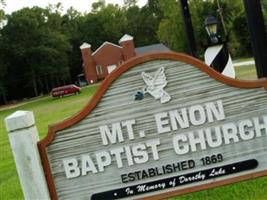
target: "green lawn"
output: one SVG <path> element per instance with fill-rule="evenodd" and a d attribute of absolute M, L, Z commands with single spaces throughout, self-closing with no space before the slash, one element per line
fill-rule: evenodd
<path fill-rule="evenodd" d="M 257 75 L 255 65 L 246 65 L 242 66 L 239 66 L 235 68 L 236 70 L 237 78 L 240 79 L 253 80 L 257 79 Z"/>
<path fill-rule="evenodd" d="M 69 96 L 62 98 L 58 98 L 54 99 L 49 96 L 44 97 L 37 100 L 32 101 L 26 104 L 11 109 L 7 109 L 3 111 L 0 111 L 0 200 L 23 199 L 23 195 L 20 186 L 14 162 L 7 135 L 6 130 L 4 126 L 4 118 L 17 110 L 24 110 L 33 111 L 35 116 L 36 122 L 39 132 L 40 137 L 43 138 L 47 133 L 48 125 L 59 121 L 69 117 L 83 108 L 99 85 L 95 86 L 87 87 L 83 89 L 81 94 L 77 95 Z"/>
<path fill-rule="evenodd" d="M 65 97 L 61 99 L 54 99 L 49 96 L 30 101 L 15 108 L 0 110 L 0 200 L 19 199 L 23 199 L 23 195 L 21 189 L 16 170 L 8 139 L 4 124 L 4 118 L 17 110 L 26 110 L 33 111 L 36 119 L 36 123 L 39 131 L 40 137 L 43 138 L 46 134 L 48 125 L 59 121 L 72 115 L 81 109 L 86 104 L 99 85 L 84 88 L 83 87 L 82 94 Z M 225 186 L 178 197 L 171 198 L 170 200 L 267 200 L 267 177 L 266 177 L 227 186 Z M 255 79 L 255 71 L 252 66 L 243 66 L 237 68 L 237 77 L 241 79 Z"/>

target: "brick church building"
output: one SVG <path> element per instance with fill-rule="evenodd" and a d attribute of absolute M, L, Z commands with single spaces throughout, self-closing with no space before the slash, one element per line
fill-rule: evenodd
<path fill-rule="evenodd" d="M 119 45 L 114 44 L 109 42 L 104 42 L 96 51 L 92 52 L 90 44 L 84 43 L 80 46 L 83 61 L 84 73 L 86 79 L 89 84 L 95 83 L 102 79 L 103 79 L 121 64 L 125 61 L 135 56 L 150 52 L 165 51 L 171 51 L 167 47 L 162 44 L 157 44 L 136 48 L 134 44 L 133 37 L 126 34 L 119 41 Z"/>

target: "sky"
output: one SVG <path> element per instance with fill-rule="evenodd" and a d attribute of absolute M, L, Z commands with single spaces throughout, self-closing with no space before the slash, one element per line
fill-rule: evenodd
<path fill-rule="evenodd" d="M 98 1 L 96 0 L 5 0 L 6 5 L 4 9 L 5 13 L 10 14 L 14 11 L 21 9 L 25 7 L 29 7 L 38 6 L 44 8 L 50 4 L 57 4 L 59 1 L 63 6 L 65 12 L 69 7 L 73 7 L 77 10 L 81 12 L 89 12 L 91 7 L 92 3 Z M 124 0 L 106 0 L 106 3 L 109 3 L 123 5 Z M 138 0 L 138 6 L 142 7 L 148 1 L 146 0 Z"/>

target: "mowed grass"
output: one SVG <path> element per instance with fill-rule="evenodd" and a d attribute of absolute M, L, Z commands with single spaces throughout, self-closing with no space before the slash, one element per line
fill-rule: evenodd
<path fill-rule="evenodd" d="M 18 110 L 22 110 L 33 111 L 35 116 L 36 123 L 39 133 L 41 139 L 47 134 L 48 125 L 58 122 L 67 118 L 71 116 L 83 108 L 88 101 L 99 85 L 87 87 L 82 89 L 82 93 L 78 95 L 67 96 L 63 98 L 57 98 L 53 99 L 52 97 L 48 96 L 35 100 L 23 105 L 19 106 L 15 108 L 5 110 L 0 112 L 0 200 L 4 200 L 23 199 L 23 196 L 16 169 L 12 153 L 10 147 L 6 130 L 4 126 L 4 118 Z"/>
<path fill-rule="evenodd" d="M 236 71 L 237 78 L 240 79 L 252 80 L 256 80 L 257 78 L 257 74 L 256 70 L 255 65 L 243 65 L 245 66 L 241 66 L 235 67 Z"/>
<path fill-rule="evenodd" d="M 83 88 L 82 94 L 65 97 L 61 99 L 54 99 L 49 96 L 44 97 L 37 100 L 31 101 L 23 105 L 13 108 L 0 111 L 0 200 L 23 199 L 23 196 L 16 169 L 12 153 L 10 147 L 6 130 L 4 126 L 4 118 L 18 110 L 28 110 L 34 112 L 35 117 L 40 136 L 42 139 L 47 133 L 48 125 L 58 122 L 73 115 L 75 113 L 82 109 L 89 100 L 93 93 L 95 92 L 99 85 L 96 85 Z M 169 200 L 267 200 L 267 177 L 265 177 L 256 179 L 207 190 L 177 197 L 170 198 Z M 255 69 L 251 66 L 243 66 L 237 68 L 237 77 L 240 79 L 255 79 L 256 77 Z"/>

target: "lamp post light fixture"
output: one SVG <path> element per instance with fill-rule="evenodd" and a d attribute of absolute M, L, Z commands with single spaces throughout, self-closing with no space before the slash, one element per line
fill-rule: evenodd
<path fill-rule="evenodd" d="M 208 34 L 210 38 L 210 40 L 213 45 L 218 44 L 219 40 L 218 29 L 218 22 L 217 18 L 213 17 L 214 16 L 210 16 L 206 18 L 205 23 L 205 27 Z"/>
<path fill-rule="evenodd" d="M 205 23 L 205 27 L 210 39 L 210 43 L 207 49 L 206 49 L 204 57 L 205 57 L 205 63 L 220 73 L 221 73 L 226 76 L 233 78 L 235 78 L 235 70 L 233 66 L 232 60 L 227 48 L 227 40 L 223 41 L 221 37 L 218 33 L 218 26 L 219 22 L 218 22 L 217 18 L 213 17 L 214 16 L 210 16 L 206 18 Z"/>

